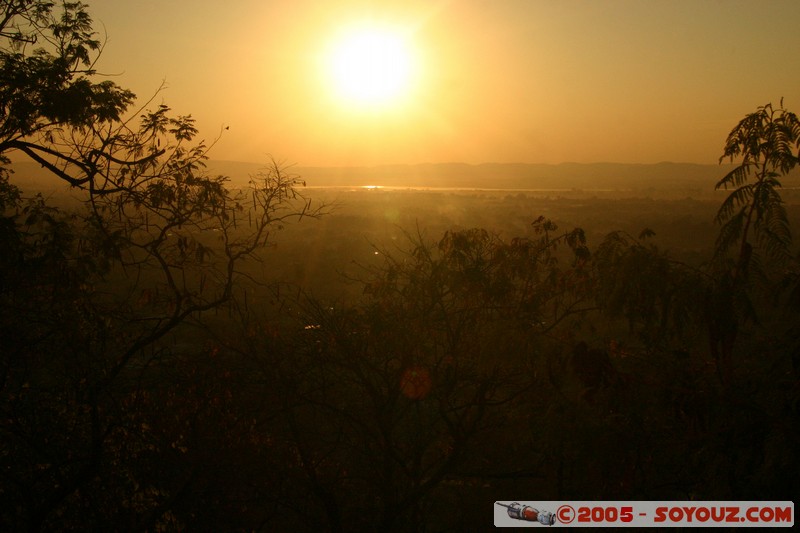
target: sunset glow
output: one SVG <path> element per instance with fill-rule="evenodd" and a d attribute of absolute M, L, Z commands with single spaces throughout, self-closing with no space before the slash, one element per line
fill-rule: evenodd
<path fill-rule="evenodd" d="M 493 2 L 409 0 L 319 2 L 315 0 L 221 3 L 207 0 L 142 3 L 93 0 L 91 10 L 109 38 L 96 68 L 145 99 L 166 79 L 168 90 L 156 98 L 195 118 L 202 132 L 230 126 L 216 145 L 212 158 L 260 163 L 267 152 L 302 166 L 366 166 L 386 164 L 462 162 L 591 163 L 595 162 L 656 163 L 663 161 L 714 163 L 732 123 L 754 107 L 784 97 L 789 106 L 800 102 L 800 69 L 788 68 L 800 39 L 792 24 L 800 15 L 800 1 L 738 2 L 733 10 L 714 2 L 676 0 L 672 2 L 503 0 Z"/>
<path fill-rule="evenodd" d="M 328 74 L 338 97 L 351 106 L 374 106 L 389 105 L 398 98 L 408 89 L 413 69 L 411 52 L 403 37 L 398 32 L 378 27 L 364 27 L 345 34 L 331 48 L 327 57 Z"/>

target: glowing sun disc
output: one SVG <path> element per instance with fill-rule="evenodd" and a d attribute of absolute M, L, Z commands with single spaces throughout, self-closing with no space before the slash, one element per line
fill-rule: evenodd
<path fill-rule="evenodd" d="M 401 33 L 387 29 L 370 27 L 352 31 L 343 36 L 331 49 L 329 60 L 329 72 L 337 94 L 341 98 L 352 103 L 370 105 L 390 103 L 403 95 L 409 87 L 412 70 L 411 51 Z"/>

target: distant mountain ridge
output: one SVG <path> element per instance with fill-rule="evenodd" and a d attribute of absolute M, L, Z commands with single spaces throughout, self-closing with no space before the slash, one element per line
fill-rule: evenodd
<path fill-rule="evenodd" d="M 730 165 L 711 165 L 663 162 L 655 164 L 595 163 L 590 164 L 572 163 L 549 164 L 511 163 L 487 163 L 474 165 L 462 163 L 432 163 L 401 165 L 385 165 L 369 167 L 289 167 L 288 171 L 303 177 L 310 186 L 350 186 L 377 185 L 397 187 L 431 187 L 497 189 L 614 189 L 713 188 L 717 181 L 730 169 Z M 234 182 L 258 171 L 263 165 L 244 163 L 217 161 L 208 163 L 210 170 L 231 176 Z"/>
<path fill-rule="evenodd" d="M 369 167 L 316 167 L 288 166 L 286 172 L 301 176 L 309 186 L 323 187 L 376 185 L 391 187 L 411 187 L 486 189 L 580 189 L 658 190 L 679 189 L 709 191 L 733 167 L 727 163 L 722 165 L 662 162 L 653 164 L 589 163 L 534 164 L 530 163 L 487 163 L 474 165 L 462 163 L 431 163 L 400 165 L 384 165 Z M 44 189 L 59 189 L 63 185 L 44 169 L 32 162 L 18 162 L 11 165 L 15 173 L 11 180 L 25 188 Z M 208 173 L 229 176 L 234 187 L 246 184 L 249 178 L 263 168 L 264 164 L 237 161 L 211 160 L 208 164 Z M 800 185 L 792 182 L 800 175 L 800 170 L 796 170 L 783 181 L 785 186 Z"/>

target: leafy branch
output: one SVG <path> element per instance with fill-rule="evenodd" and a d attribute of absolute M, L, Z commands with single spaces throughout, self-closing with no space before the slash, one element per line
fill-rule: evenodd
<path fill-rule="evenodd" d="M 785 109 L 781 100 L 779 108 L 768 104 L 749 114 L 736 125 L 728 136 L 720 161 L 741 159 L 740 163 L 716 184 L 716 189 L 733 189 L 719 209 L 714 220 L 722 226 L 716 243 L 715 255 L 717 259 L 724 258 L 732 247 L 738 247 L 732 276 L 735 285 L 747 278 L 754 251 L 752 240 L 754 233 L 756 246 L 765 252 L 768 257 L 782 263 L 790 258 L 792 240 L 786 211 L 780 192 L 782 185 L 780 178 L 790 172 L 800 161 L 800 122 L 795 114 Z"/>

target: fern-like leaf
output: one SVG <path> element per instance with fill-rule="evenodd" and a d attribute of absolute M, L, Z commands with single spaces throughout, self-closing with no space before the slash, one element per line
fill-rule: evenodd
<path fill-rule="evenodd" d="M 738 187 L 747 182 L 750 175 L 752 165 L 743 163 L 743 164 L 733 169 L 721 179 L 719 181 L 715 186 L 715 190 L 726 189 L 733 187 Z"/>
<path fill-rule="evenodd" d="M 753 195 L 754 184 L 748 184 L 732 192 L 722 203 L 715 218 L 715 222 L 722 223 L 729 219 L 733 214 L 736 209 L 749 204 Z"/>
<path fill-rule="evenodd" d="M 729 218 L 721 227 L 716 242 L 716 257 L 722 257 L 727 251 L 733 245 L 741 238 L 745 217 L 745 210 L 741 209 L 739 212 Z"/>

